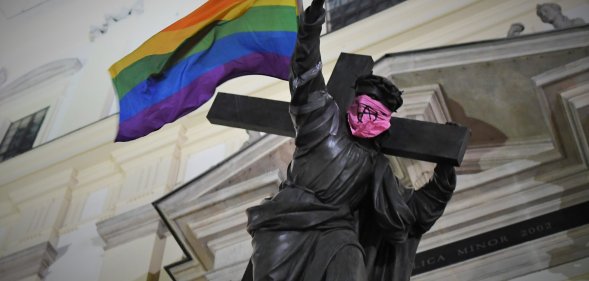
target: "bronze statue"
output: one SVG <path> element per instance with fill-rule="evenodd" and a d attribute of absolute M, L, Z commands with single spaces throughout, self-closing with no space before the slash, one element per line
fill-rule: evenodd
<path fill-rule="evenodd" d="M 280 185 L 278 193 L 258 206 L 248 209 L 248 232 L 252 235 L 253 254 L 242 280 L 318 281 L 409 280 L 417 247 L 421 237 L 441 215 L 455 188 L 455 171 L 451 165 L 438 164 L 431 181 L 416 191 L 404 188 L 393 174 L 386 157 L 381 153 L 377 140 L 385 134 L 392 113 L 402 105 L 401 91 L 385 78 L 373 75 L 360 77 L 356 82 L 356 99 L 344 117 L 326 88 L 322 73 L 319 40 L 322 25 L 325 19 L 324 0 L 315 0 L 300 18 L 297 45 L 292 59 L 290 84 L 291 90 L 290 112 L 296 130 L 295 149 L 292 161 L 289 165 L 286 180 Z"/>

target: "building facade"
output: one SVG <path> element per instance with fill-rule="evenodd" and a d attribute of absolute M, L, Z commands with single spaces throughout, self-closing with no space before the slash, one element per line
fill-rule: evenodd
<path fill-rule="evenodd" d="M 204 1 L 71 1 L 38 0 L 32 1 L 2 1 L 0 7 L 0 134 L 3 138 L 0 167 L 0 280 L 237 280 L 251 251 L 246 231 L 244 210 L 275 191 L 288 162 L 292 146 L 290 139 L 268 135 L 256 140 L 243 130 L 211 125 L 205 117 L 211 103 L 146 137 L 127 143 L 113 143 L 118 121 L 116 98 L 107 71 L 109 66 L 167 25 L 201 5 Z M 405 90 L 405 104 L 398 114 L 403 117 L 442 123 L 451 120 L 471 127 L 471 142 L 459 173 L 457 191 L 445 214 L 421 243 L 414 280 L 589 280 L 589 231 L 582 211 L 587 209 L 589 180 L 588 165 L 589 29 L 584 25 L 558 30 L 542 21 L 535 12 L 542 1 L 482 0 L 400 0 L 346 26 L 335 28 L 321 38 L 325 73 L 329 76 L 341 51 L 369 55 L 376 61 L 375 73 L 391 78 Z M 234 79 L 221 86 L 220 91 L 279 100 L 289 99 L 287 82 L 257 76 Z M 391 157 L 396 175 L 408 186 L 420 186 L 433 170 L 432 164 Z M 565 17 L 589 22 L 589 0 L 564 0 L 556 1 Z M 505 39 L 514 22 L 525 27 L 519 36 Z M 350 1 L 330 1 L 332 7 L 348 7 Z"/>

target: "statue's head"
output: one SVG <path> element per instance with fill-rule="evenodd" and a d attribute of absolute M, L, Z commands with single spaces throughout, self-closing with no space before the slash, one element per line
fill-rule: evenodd
<path fill-rule="evenodd" d="M 536 8 L 536 12 L 537 14 L 543 22 L 547 23 L 551 23 L 555 21 L 558 17 L 562 15 L 562 11 L 561 7 L 557 4 L 553 3 L 545 3 L 543 4 L 538 4 Z"/>
<path fill-rule="evenodd" d="M 370 74 L 358 78 L 354 86 L 356 95 L 355 100 L 347 111 L 348 121 L 352 134 L 357 137 L 368 138 L 374 137 L 387 130 L 390 126 L 390 119 L 392 114 L 403 104 L 402 93 L 390 80 L 380 76 Z"/>

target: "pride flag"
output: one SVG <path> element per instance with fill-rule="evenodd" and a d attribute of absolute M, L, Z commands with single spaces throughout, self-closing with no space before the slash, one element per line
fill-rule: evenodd
<path fill-rule="evenodd" d="M 118 96 L 120 108 L 119 127 L 116 141 L 129 141 L 146 135 L 198 108 L 212 97 L 217 86 L 228 80 L 239 76 L 255 74 L 275 77 L 284 80 L 288 79 L 290 58 L 296 41 L 297 21 L 297 0 L 210 0 L 198 9 L 154 35 L 133 52 L 111 66 L 109 70 Z"/>

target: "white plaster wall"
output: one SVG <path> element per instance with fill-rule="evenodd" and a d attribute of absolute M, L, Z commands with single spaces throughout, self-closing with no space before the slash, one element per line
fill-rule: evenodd
<path fill-rule="evenodd" d="M 104 253 L 102 267 L 100 270 L 100 278 L 97 280 L 104 281 L 122 280 L 129 281 L 147 280 L 147 274 L 150 268 L 150 263 L 152 256 L 152 252 L 157 239 L 160 239 L 154 234 L 152 234 L 124 244 L 109 250 Z"/>
<path fill-rule="evenodd" d="M 58 244 L 56 248 L 58 253 L 56 260 L 49 269 L 48 274 L 44 280 L 47 281 L 66 281 L 71 280 L 98 281 L 103 260 L 104 251 L 103 248 L 103 243 L 96 230 L 95 220 L 80 226 L 77 230 L 61 236 Z"/>
<path fill-rule="evenodd" d="M 211 167 L 225 159 L 226 155 L 226 145 L 222 144 L 217 145 L 198 152 L 191 155 L 187 159 L 183 177 L 183 182 L 187 182 L 195 178 L 201 174 L 206 171 Z"/>

